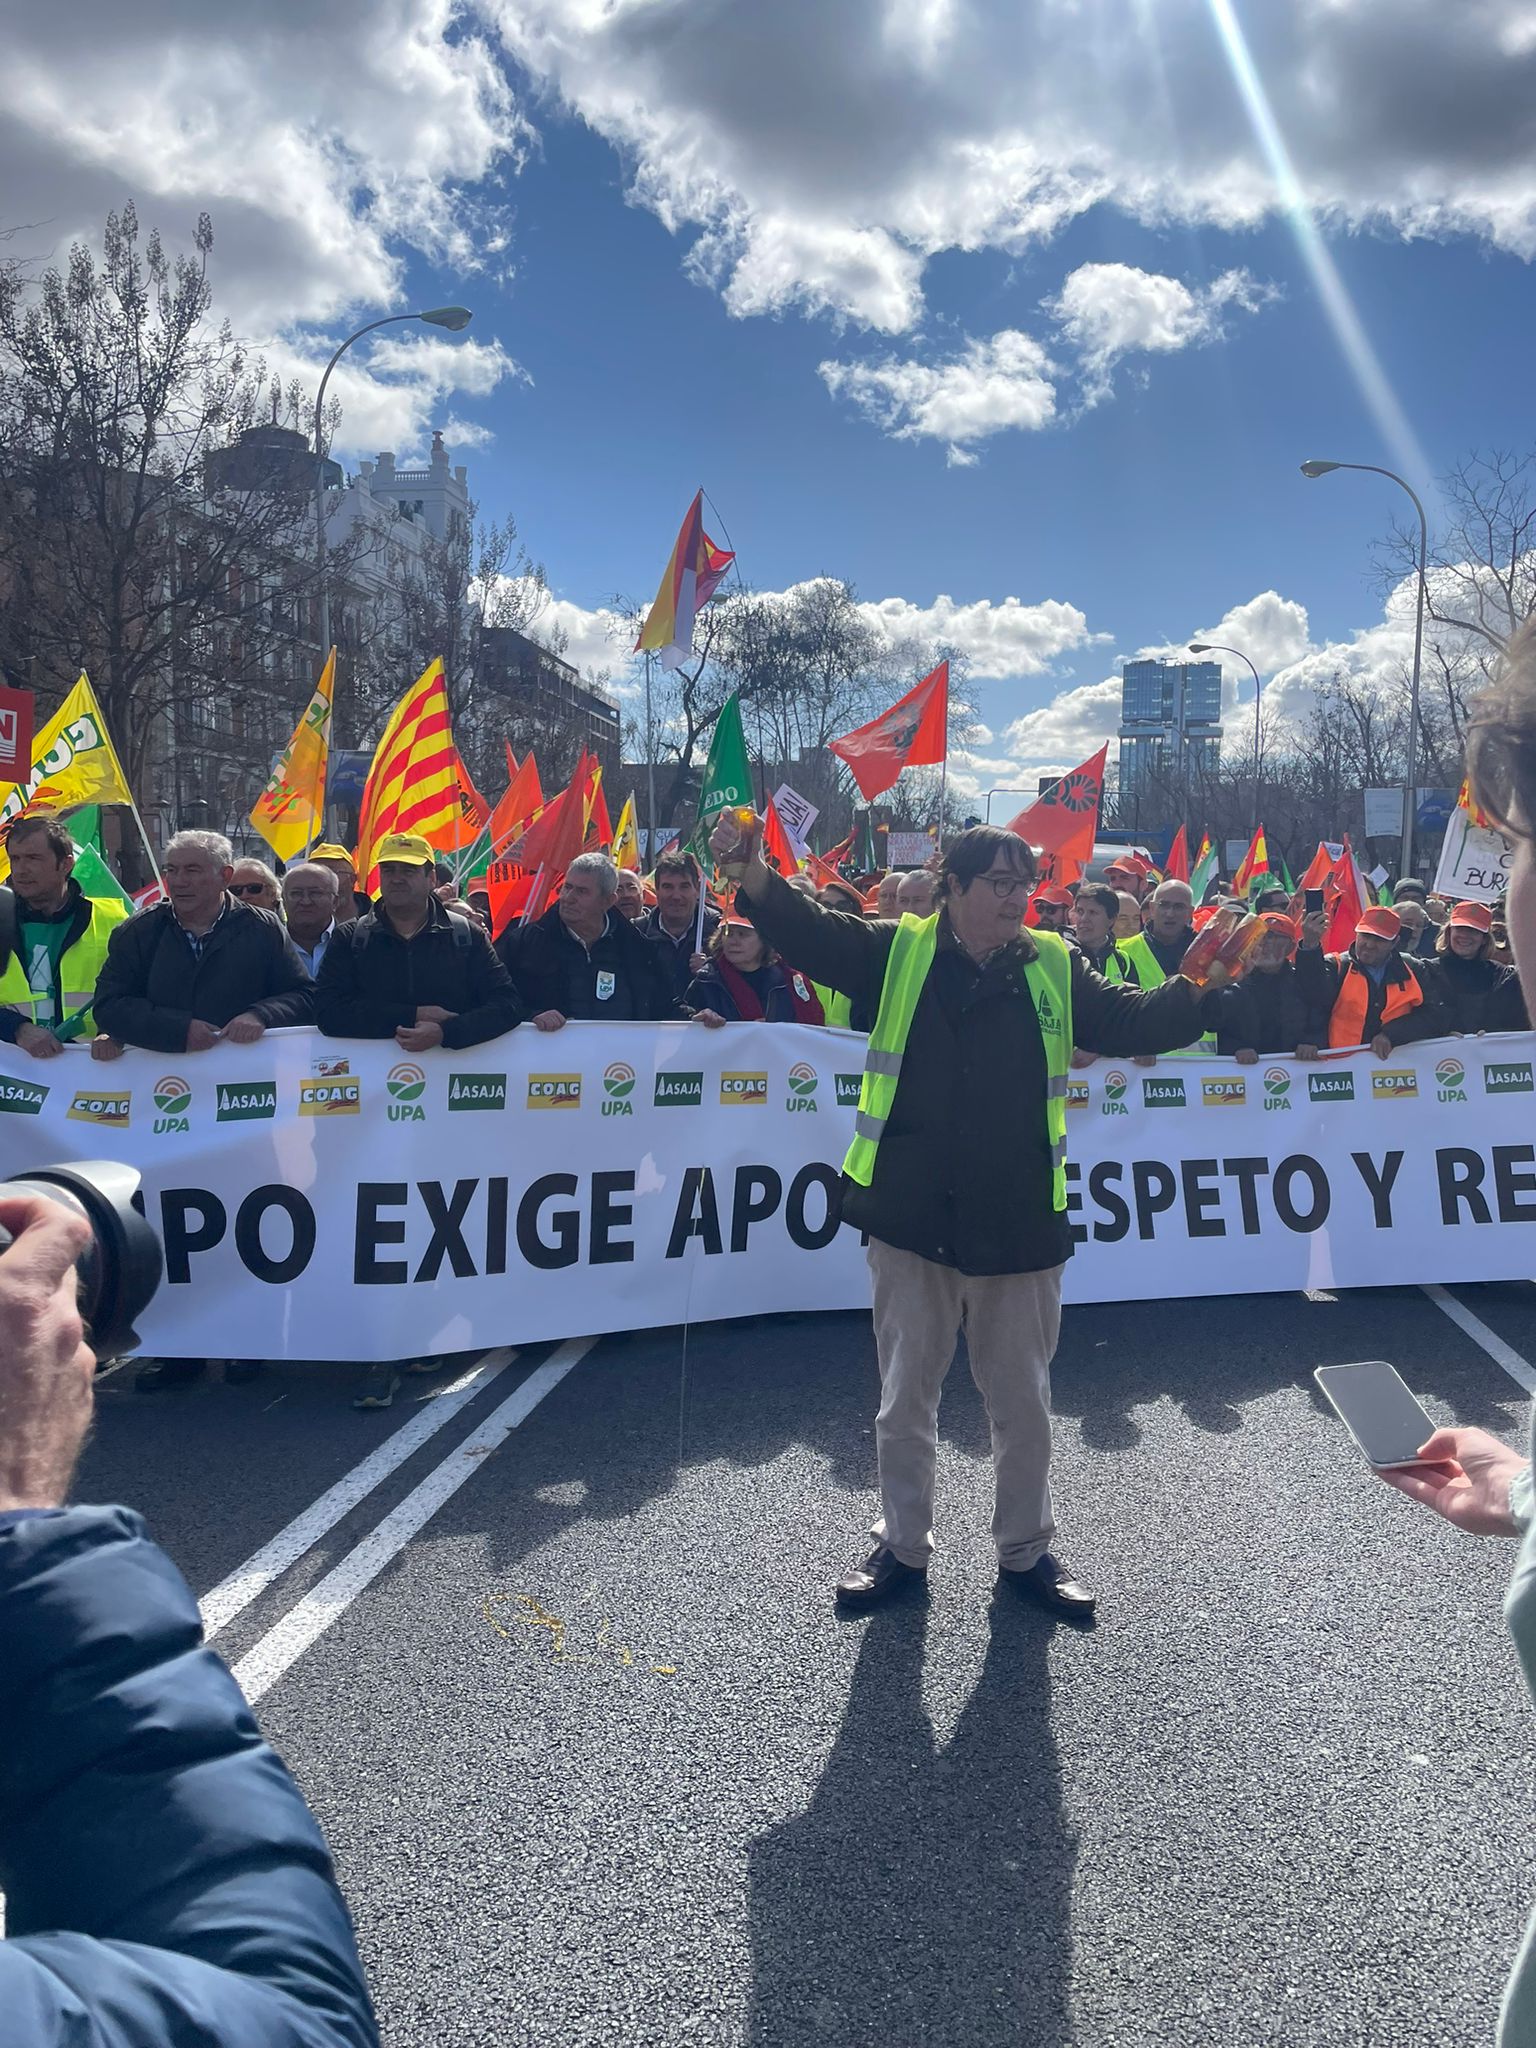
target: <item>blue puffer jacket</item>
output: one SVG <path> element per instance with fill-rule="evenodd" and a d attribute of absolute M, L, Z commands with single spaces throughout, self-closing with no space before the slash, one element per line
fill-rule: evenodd
<path fill-rule="evenodd" d="M 0 1883 L 6 1898 L 6 1939 L 0 1946 L 0 2048 L 376 2048 L 378 2036 L 349 1921 L 321 1835 L 292 1779 L 261 1734 L 227 1668 L 202 1644 L 199 1614 L 188 1587 L 136 1515 L 122 1508 L 79 1508 L 0 1523 Z"/>

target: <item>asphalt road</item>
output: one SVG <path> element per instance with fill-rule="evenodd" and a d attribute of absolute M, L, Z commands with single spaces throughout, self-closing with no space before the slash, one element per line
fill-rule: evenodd
<path fill-rule="evenodd" d="M 258 1692 L 260 1718 L 306 1788 L 336 1853 L 391 2048 L 670 2043 L 983 2048 L 1484 2043 L 1536 1884 L 1536 1730 L 1499 1613 L 1512 1547 L 1461 1538 L 1372 1479 L 1310 1389 L 1315 1364 L 1388 1356 L 1437 1416 L 1523 1437 L 1527 1398 L 1509 1375 L 1416 1288 L 1318 1298 L 1291 1295 L 1069 1309 L 1056 1371 L 1058 1549 L 1101 1593 L 1099 1627 L 1073 1633 L 993 1590 L 984 1412 L 961 1363 L 947 1386 L 931 1598 L 851 1622 L 834 1616 L 829 1585 L 860 1554 L 873 1500 L 874 1358 L 866 1317 L 830 1315 L 657 1332 L 495 1360 L 458 1395 L 422 1381 L 387 1415 L 353 1413 L 350 1368 L 272 1367 L 257 1382 L 142 1398 L 110 1376 L 77 1493 L 138 1506 L 202 1595 L 224 1582 L 217 1646 Z M 1536 1287 L 1460 1290 L 1496 1340 L 1536 1363 Z M 426 1416 L 444 1424 L 359 1498 L 347 1475 Z M 228 1577 L 304 1514 L 314 1541 L 272 1579 Z"/>

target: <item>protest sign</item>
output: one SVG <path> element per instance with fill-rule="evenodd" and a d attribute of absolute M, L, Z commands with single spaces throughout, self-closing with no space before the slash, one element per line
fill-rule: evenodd
<path fill-rule="evenodd" d="M 1434 890 L 1455 900 L 1475 900 L 1488 903 L 1501 903 L 1507 886 L 1513 847 L 1495 828 L 1474 824 L 1466 809 L 1458 807 L 1451 815 L 1435 879 Z"/>

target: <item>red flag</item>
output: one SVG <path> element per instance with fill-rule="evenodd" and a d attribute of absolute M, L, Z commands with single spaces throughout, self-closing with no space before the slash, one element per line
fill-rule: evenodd
<path fill-rule="evenodd" d="M 498 856 L 524 831 L 544 803 L 534 755 L 532 750 L 515 772 L 490 819 L 488 828 L 493 856 Z"/>
<path fill-rule="evenodd" d="M 1188 881 L 1190 877 L 1189 854 L 1186 827 L 1181 823 L 1170 848 L 1164 872 L 1164 879 Z"/>
<path fill-rule="evenodd" d="M 483 884 L 490 900 L 492 936 L 497 939 L 521 912 L 533 887 L 535 877 L 525 872 L 518 864 L 503 860 L 494 860 L 488 865 L 483 878 Z"/>
<path fill-rule="evenodd" d="M 1321 841 L 1298 886 L 1301 891 L 1325 887 L 1337 861 L 1342 855 L 1342 844 L 1333 848 Z"/>
<path fill-rule="evenodd" d="M 504 743 L 506 758 L 508 781 L 509 786 L 516 780 L 518 773 L 518 762 L 509 740 L 504 737 Z"/>
<path fill-rule="evenodd" d="M 600 851 L 610 849 L 613 839 L 613 829 L 601 784 L 601 770 L 591 791 L 588 806 L 589 812 L 583 850 Z"/>
<path fill-rule="evenodd" d="M 1051 790 L 1015 817 L 1006 827 L 1042 853 L 1038 882 L 1064 884 L 1078 878 L 1093 854 L 1108 742 L 1096 754 L 1058 781 Z"/>
<path fill-rule="evenodd" d="M 877 720 L 828 742 L 829 750 L 846 762 L 867 803 L 894 785 L 903 767 L 941 764 L 946 759 L 949 670 L 945 659 Z"/>
<path fill-rule="evenodd" d="M 1347 836 L 1325 886 L 1325 901 L 1331 915 L 1324 951 L 1339 953 L 1347 952 L 1353 942 L 1358 921 L 1367 906 L 1363 882 Z"/>
<path fill-rule="evenodd" d="M 823 864 L 830 870 L 839 872 L 852 850 L 855 829 L 851 828 L 845 839 L 820 858 Z"/>
<path fill-rule="evenodd" d="M 596 759 L 583 751 L 570 783 L 541 811 L 512 852 L 520 867 L 534 874 L 536 884 L 522 908 L 524 922 L 539 917 L 557 892 L 567 867 L 582 849 L 593 779 L 601 772 Z"/>
<path fill-rule="evenodd" d="M 803 870 L 815 881 L 818 891 L 830 885 L 835 885 L 845 891 L 853 886 L 849 881 L 822 858 L 808 851 Z"/>
<path fill-rule="evenodd" d="M 771 795 L 767 803 L 763 829 L 763 851 L 765 860 L 783 876 L 800 872 L 802 863 L 784 826 Z"/>

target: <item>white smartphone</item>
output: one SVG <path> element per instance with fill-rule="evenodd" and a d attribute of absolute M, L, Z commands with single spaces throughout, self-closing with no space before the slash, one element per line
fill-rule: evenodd
<path fill-rule="evenodd" d="M 1369 1361 L 1315 1369 L 1313 1376 L 1323 1394 L 1335 1410 L 1369 1463 L 1378 1469 L 1418 1464 L 1417 1450 L 1434 1432 L 1436 1425 L 1389 1362 Z"/>

